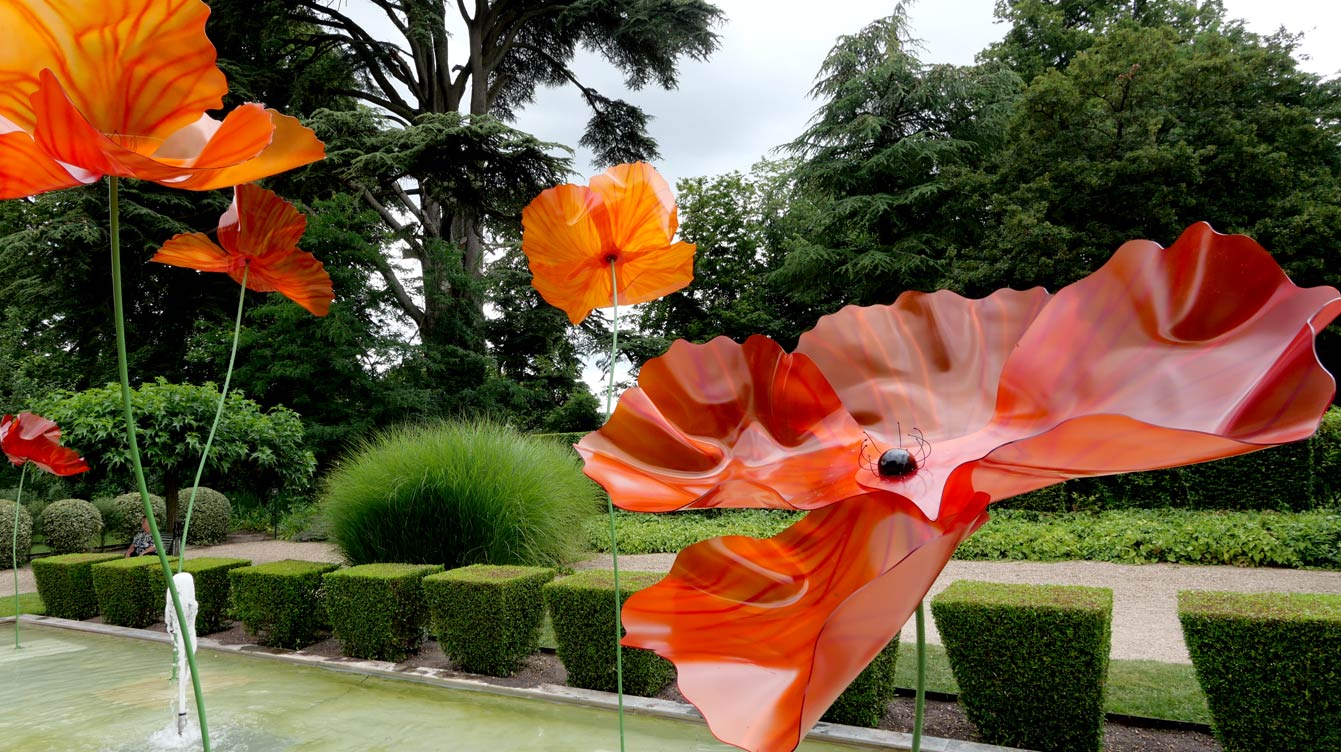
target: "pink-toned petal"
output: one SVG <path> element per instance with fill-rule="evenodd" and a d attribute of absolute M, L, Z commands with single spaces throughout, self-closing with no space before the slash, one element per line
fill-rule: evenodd
<path fill-rule="evenodd" d="M 862 492 L 855 482 L 863 436 L 817 368 L 805 356 L 788 354 L 768 338 L 754 336 L 742 345 L 722 337 L 700 346 L 677 340 L 666 355 L 647 362 L 640 372 L 639 387 L 624 393 L 611 419 L 598 431 L 587 435 L 577 446 L 585 461 L 585 472 L 608 490 L 615 505 L 637 511 L 668 511 L 685 508 L 730 507 L 817 508 Z"/>
<path fill-rule="evenodd" d="M 680 691 L 703 713 L 713 734 L 724 742 L 756 752 L 783 752 L 794 749 L 803 735 L 901 627 L 925 595 L 959 543 L 987 518 L 983 515 L 930 522 L 905 500 L 891 494 L 875 493 L 812 512 L 778 536 L 763 540 L 741 537 L 717 538 L 683 549 L 665 580 L 630 597 L 623 609 L 624 645 L 653 650 L 676 664 Z"/>

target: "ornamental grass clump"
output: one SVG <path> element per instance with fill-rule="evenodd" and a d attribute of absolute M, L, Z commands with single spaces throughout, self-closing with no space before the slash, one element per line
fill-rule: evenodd
<path fill-rule="evenodd" d="M 599 489 L 584 477 L 572 450 L 543 438 L 529 437 L 507 427 L 486 422 L 460 422 L 409 426 L 393 429 L 356 447 L 327 478 L 322 502 L 331 527 L 331 538 L 351 565 L 386 561 L 441 564 L 451 568 L 474 564 L 555 565 L 576 559 L 584 548 L 583 521 L 600 509 Z"/>

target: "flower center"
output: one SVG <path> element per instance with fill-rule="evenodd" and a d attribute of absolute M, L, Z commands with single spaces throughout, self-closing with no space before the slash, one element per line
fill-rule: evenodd
<path fill-rule="evenodd" d="M 881 454 L 877 465 L 878 473 L 881 477 L 892 478 L 905 476 L 917 471 L 917 462 L 910 452 L 902 448 L 892 448 Z"/>

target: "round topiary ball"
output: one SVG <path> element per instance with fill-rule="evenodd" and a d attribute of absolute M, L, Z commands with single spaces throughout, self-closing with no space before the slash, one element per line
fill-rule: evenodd
<path fill-rule="evenodd" d="M 130 542 L 136 533 L 141 532 L 140 521 L 144 515 L 144 508 L 139 492 L 134 492 L 112 497 L 110 504 L 115 511 L 115 519 L 103 519 L 108 531 L 107 537 L 111 542 Z M 156 519 L 161 526 L 165 522 L 167 514 L 165 500 L 159 496 L 150 493 L 151 506 Z"/>
<path fill-rule="evenodd" d="M 0 568 L 9 568 L 12 556 L 15 509 L 16 503 L 12 500 L 0 499 L 0 550 L 4 550 L 4 555 L 0 557 Z M 18 562 L 20 566 L 27 561 L 31 545 L 32 525 L 32 517 L 23 505 L 17 505 L 19 510 L 18 517 L 18 537 L 17 542 Z"/>
<path fill-rule="evenodd" d="M 45 532 L 48 546 L 56 553 L 74 553 L 88 551 L 93 540 L 101 531 L 103 525 L 101 516 L 97 510 L 90 502 L 80 499 L 63 499 L 52 503 L 43 510 L 41 517 L 42 528 Z"/>
<path fill-rule="evenodd" d="M 231 505 L 227 497 L 221 493 L 206 487 L 199 487 L 196 496 L 187 534 L 188 542 L 193 545 L 210 545 L 222 543 L 225 539 L 229 530 L 231 515 Z M 180 518 L 185 520 L 191 493 L 191 489 L 187 488 L 178 492 L 178 513 Z"/>

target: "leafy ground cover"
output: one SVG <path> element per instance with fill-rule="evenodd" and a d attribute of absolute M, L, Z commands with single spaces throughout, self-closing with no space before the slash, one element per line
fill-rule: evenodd
<path fill-rule="evenodd" d="M 955 558 L 974 560 L 1088 560 L 1132 564 L 1165 562 L 1189 564 L 1341 569 L 1341 510 L 1332 509 L 1301 512 L 1233 512 L 1198 510 L 1132 510 L 1085 513 L 1051 513 L 1021 510 L 1002 510 L 994 513 L 992 519 L 959 547 Z M 686 512 L 660 515 L 616 513 L 621 554 L 672 553 L 701 540 L 723 535 L 772 536 L 801 517 L 800 513 L 765 510 L 725 510 L 709 512 Z M 594 551 L 609 552 L 608 531 L 604 519 L 593 519 L 586 526 L 588 544 Z"/>

